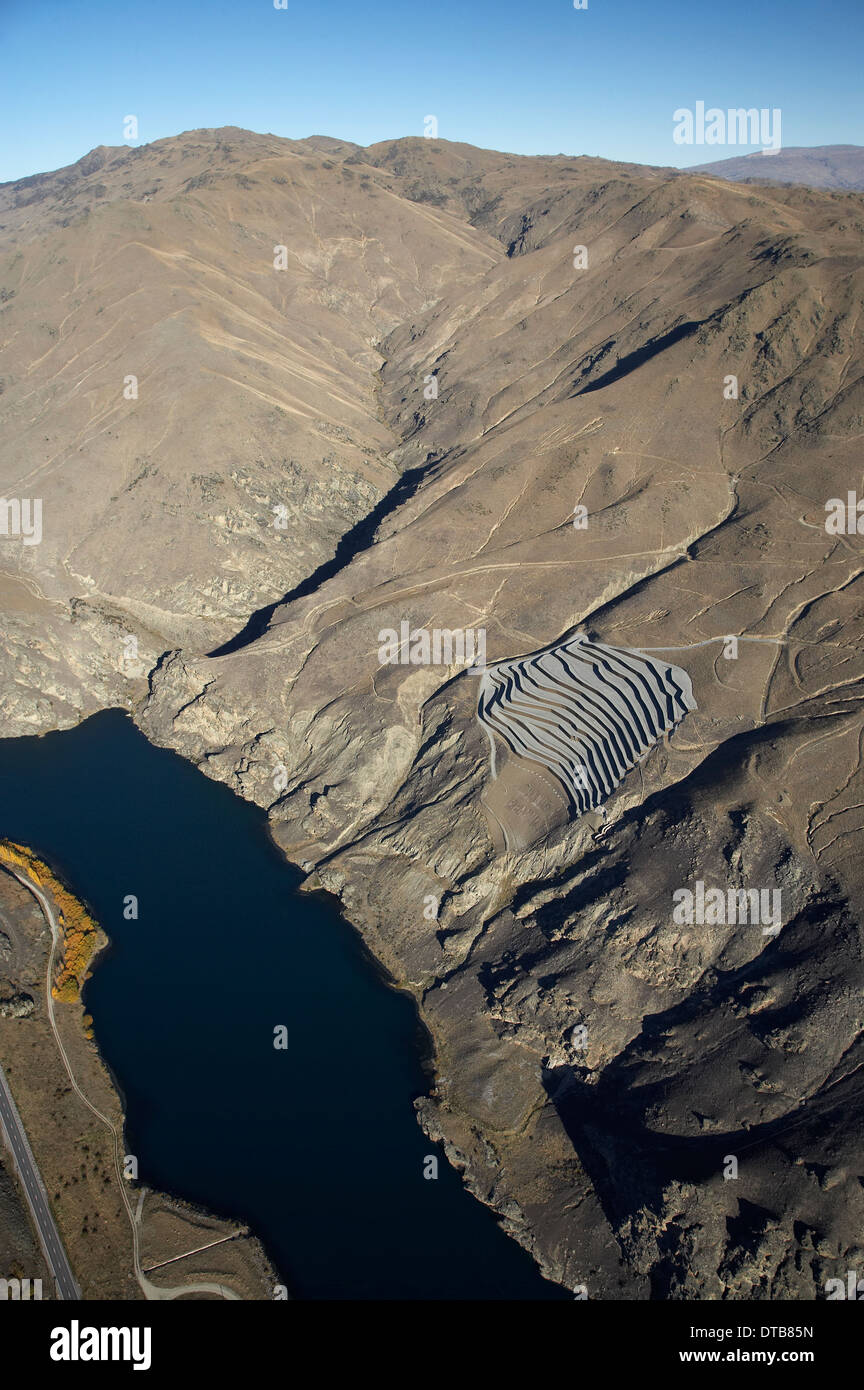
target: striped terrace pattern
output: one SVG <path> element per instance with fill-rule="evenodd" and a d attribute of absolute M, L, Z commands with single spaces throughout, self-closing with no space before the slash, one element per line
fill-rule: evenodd
<path fill-rule="evenodd" d="M 514 754 L 541 763 L 552 772 L 564 788 L 574 812 L 580 815 L 601 805 L 662 736 L 672 731 L 696 705 L 689 676 L 682 669 L 634 650 L 621 649 L 592 641 L 582 634 L 534 655 L 503 662 L 486 668 L 481 681 L 477 711 L 492 746 L 492 772 L 496 775 L 494 734 L 500 735 Z"/>

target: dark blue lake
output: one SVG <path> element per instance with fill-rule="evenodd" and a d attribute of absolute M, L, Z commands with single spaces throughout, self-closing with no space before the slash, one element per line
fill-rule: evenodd
<path fill-rule="evenodd" d="M 293 1297 L 304 1299 L 563 1299 L 571 1295 L 542 1278 L 530 1258 L 500 1230 L 491 1212 L 476 1202 L 416 1122 L 411 1100 L 428 1089 L 422 1063 L 426 1045 L 411 998 L 388 987 L 355 933 L 326 898 L 298 893 L 299 873 L 283 859 L 268 836 L 265 815 L 175 755 L 151 746 L 122 712 L 107 710 L 68 732 L 0 742 L 0 834 L 34 847 L 90 906 L 112 941 L 84 992 L 98 1044 L 121 1089 L 127 1113 L 127 1149 L 138 1157 L 140 1182 L 245 1221 L 260 1238 Z M 123 920 L 123 901 L 131 893 L 139 899 L 138 921 Z M 424 1155 L 439 1155 L 439 1179 L 423 1179 Z M 288 1027 L 288 1050 L 273 1049 L 276 1026 Z"/>

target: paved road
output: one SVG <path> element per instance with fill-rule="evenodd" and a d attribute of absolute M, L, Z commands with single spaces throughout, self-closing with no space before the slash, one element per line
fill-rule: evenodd
<path fill-rule="evenodd" d="M 47 1194 L 20 1117 L 1 1066 L 0 1068 L 0 1119 L 13 1155 L 50 1269 L 54 1277 L 60 1298 L 64 1300 L 79 1300 L 81 1295 L 73 1275 L 49 1206 Z"/>
<path fill-rule="evenodd" d="M 113 1142 L 115 1171 L 122 1200 L 131 1224 L 134 1273 L 146 1299 L 169 1300 L 198 1292 L 215 1292 L 225 1299 L 240 1300 L 240 1295 L 230 1287 L 214 1282 L 196 1282 L 170 1287 L 157 1286 L 145 1276 L 140 1264 L 138 1223 L 143 1196 L 139 1197 L 138 1214 L 133 1211 L 123 1174 L 121 1144 L 121 1137 L 110 1118 L 97 1109 L 80 1088 L 73 1071 L 56 1023 L 52 985 L 55 955 L 60 937 L 59 927 L 51 902 L 43 891 L 13 866 L 3 865 L 37 900 L 51 932 L 52 944 L 47 963 L 45 981 L 47 1015 L 60 1056 L 76 1095 L 99 1121 L 110 1131 Z M 7 1134 L 14 1136 L 13 1151 L 24 1179 L 25 1164 L 19 1155 L 23 1152 L 31 1181 L 25 1183 L 29 1203 L 61 1298 L 79 1300 L 82 1295 L 76 1284 L 51 1214 L 45 1189 L 12 1096 L 0 1066 L 0 1128 L 5 1127 Z M 31 1198 L 31 1185 L 36 1197 Z M 12 1124 L 6 1117 L 11 1114 Z"/>

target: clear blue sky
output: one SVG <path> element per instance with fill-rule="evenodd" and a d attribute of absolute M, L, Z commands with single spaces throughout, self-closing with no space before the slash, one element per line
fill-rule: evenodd
<path fill-rule="evenodd" d="M 863 0 L 588 0 L 588 9 L 575 11 L 572 0 L 290 0 L 286 10 L 275 10 L 272 0 L 0 0 L 0 182 L 68 164 L 99 144 L 123 144 L 123 117 L 138 115 L 140 144 L 195 127 L 233 125 L 295 137 L 323 133 L 367 143 L 422 132 L 425 115 L 437 115 L 440 137 L 522 153 L 585 153 L 649 163 L 686 165 L 747 152 L 748 146 L 678 146 L 672 140 L 674 110 L 694 106 L 782 108 L 782 145 L 864 144 L 862 85 Z"/>

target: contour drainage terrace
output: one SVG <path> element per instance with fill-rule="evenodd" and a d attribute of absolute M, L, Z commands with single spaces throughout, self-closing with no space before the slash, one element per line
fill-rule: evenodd
<path fill-rule="evenodd" d="M 671 732 L 696 705 L 689 676 L 679 668 L 635 651 L 616 648 L 578 636 L 534 655 L 489 666 L 481 681 L 477 712 L 492 745 L 493 776 L 495 772 L 494 732 L 500 735 L 513 753 L 545 765 L 563 786 L 577 815 L 599 807 L 664 734 Z"/>

